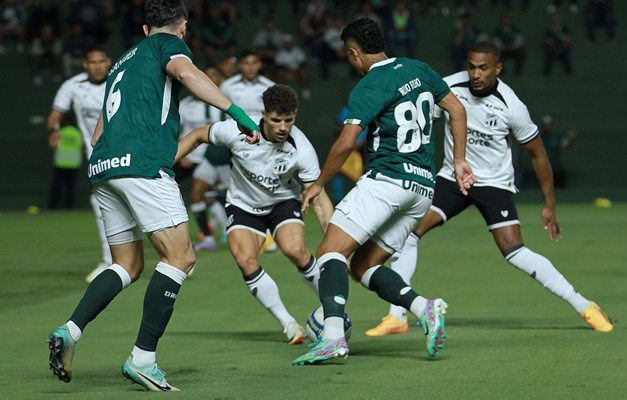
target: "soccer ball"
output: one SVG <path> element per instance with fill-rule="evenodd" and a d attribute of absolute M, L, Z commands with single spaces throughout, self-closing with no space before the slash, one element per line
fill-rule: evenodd
<path fill-rule="evenodd" d="M 322 336 L 324 329 L 324 318 L 323 309 L 321 305 L 311 313 L 308 318 L 305 327 L 305 332 L 306 336 L 310 342 L 314 343 L 320 340 Z M 352 323 L 347 313 L 345 311 L 344 316 L 344 332 L 346 340 L 350 339 L 352 328 Z"/>

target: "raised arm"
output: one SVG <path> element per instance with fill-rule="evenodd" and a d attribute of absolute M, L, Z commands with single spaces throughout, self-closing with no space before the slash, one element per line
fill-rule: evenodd
<path fill-rule="evenodd" d="M 557 241 L 561 236 L 561 230 L 556 216 L 555 205 L 556 201 L 554 191 L 553 172 L 541 138 L 538 136 L 523 146 L 531 154 L 533 168 L 538 180 L 544 199 L 544 206 L 542 212 L 542 216 L 544 225 L 544 229 L 548 230 L 551 239 Z"/>
<path fill-rule="evenodd" d="M 463 105 L 451 91 L 437 104 L 448 113 L 450 118 L 450 124 L 454 145 L 454 155 L 455 177 L 460 190 L 464 195 L 468 194 L 467 190 L 476 182 L 476 178 L 471 168 L 467 163 L 465 158 L 466 148 L 467 125 L 466 118 L 466 111 Z"/>

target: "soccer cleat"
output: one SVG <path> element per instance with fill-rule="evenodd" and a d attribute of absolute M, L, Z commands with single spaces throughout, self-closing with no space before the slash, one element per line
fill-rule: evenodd
<path fill-rule="evenodd" d="M 590 306 L 580 314 L 583 318 L 595 331 L 602 332 L 609 332 L 614 329 L 614 325 L 612 321 L 602 310 L 595 302 L 590 302 Z"/>
<path fill-rule="evenodd" d="M 217 249 L 217 244 L 215 240 L 212 236 L 208 236 L 210 237 L 206 237 L 199 242 L 195 244 L 194 245 L 194 251 L 198 252 L 199 251 L 212 251 Z"/>
<path fill-rule="evenodd" d="M 344 358 L 348 357 L 349 349 L 345 338 L 330 340 L 320 339 L 317 343 L 313 343 L 309 345 L 311 349 L 305 354 L 299 357 L 293 361 L 293 365 L 298 365 L 313 364 L 319 361 L 325 361 L 340 356 Z"/>
<path fill-rule="evenodd" d="M 149 390 L 158 392 L 163 391 L 167 392 L 174 391 L 180 391 L 179 389 L 168 384 L 165 378 L 165 372 L 159 368 L 156 363 L 141 367 L 135 365 L 132 361 L 132 356 L 129 356 L 125 363 L 122 366 L 121 372 L 124 378 L 133 382 L 139 384 Z"/>
<path fill-rule="evenodd" d="M 271 234 L 266 234 L 266 239 L 261 248 L 261 253 L 270 253 L 275 252 L 278 248 L 278 246 Z"/>
<path fill-rule="evenodd" d="M 54 330 L 49 336 L 47 340 L 49 351 L 50 349 L 49 364 L 49 368 L 58 379 L 67 383 L 71 381 L 72 377 L 72 364 L 76 342 L 71 337 L 67 325 L 64 325 Z"/>
<path fill-rule="evenodd" d="M 85 279 L 87 283 L 91 283 L 96 277 L 110 266 L 110 264 L 104 262 L 100 262 L 97 267 L 88 274 Z"/>
<path fill-rule="evenodd" d="M 408 333 L 409 327 L 407 321 L 402 321 L 393 316 L 394 315 L 389 315 L 384 317 L 379 325 L 374 328 L 370 329 L 366 331 L 366 335 L 371 337 L 380 336 L 384 336 L 390 334 L 404 334 Z"/>
<path fill-rule="evenodd" d="M 428 354 L 432 357 L 434 357 L 438 355 L 443 347 L 446 339 L 446 334 L 443 314 L 445 314 L 448 306 L 443 300 L 439 298 L 427 300 L 427 305 L 421 316 L 418 324 L 422 327 L 426 337 L 426 346 Z"/>
<path fill-rule="evenodd" d="M 293 345 L 295 344 L 299 344 L 303 342 L 305 338 L 305 333 L 303 327 L 299 325 L 296 321 L 292 321 L 287 324 L 284 331 L 288 339 L 289 344 Z"/>

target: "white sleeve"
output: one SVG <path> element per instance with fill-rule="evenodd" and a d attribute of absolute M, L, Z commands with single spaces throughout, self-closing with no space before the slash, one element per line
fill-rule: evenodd
<path fill-rule="evenodd" d="M 539 134 L 538 127 L 533 122 L 526 106 L 520 100 L 516 99 L 510 107 L 510 116 L 509 127 L 512 133 L 519 143 L 523 144 L 527 143 L 533 139 Z"/>
<path fill-rule="evenodd" d="M 222 113 L 224 113 L 219 108 L 212 106 L 210 106 L 210 112 L 209 110 L 210 116 L 210 122 L 212 122 L 212 123 L 221 121 L 223 117 Z"/>
<path fill-rule="evenodd" d="M 315 149 L 308 140 L 304 140 L 299 146 L 299 151 L 300 156 L 298 164 L 299 168 L 298 176 L 302 182 L 313 182 L 319 177 L 321 172 L 317 155 Z"/>
<path fill-rule="evenodd" d="M 233 120 L 227 120 L 214 123 L 211 126 L 209 134 L 209 140 L 211 144 L 219 145 L 223 145 L 231 148 L 231 144 L 241 133 L 237 127 L 237 123 Z"/>
<path fill-rule="evenodd" d="M 59 111 L 65 114 L 71 110 L 72 104 L 72 92 L 71 88 L 72 86 L 72 82 L 68 80 L 63 83 L 59 89 L 56 94 L 52 105 L 52 109 Z"/>

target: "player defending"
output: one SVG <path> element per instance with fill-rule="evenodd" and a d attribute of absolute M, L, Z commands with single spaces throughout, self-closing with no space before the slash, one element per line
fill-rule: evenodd
<path fill-rule="evenodd" d="M 481 213 L 500 251 L 508 262 L 533 278 L 554 294 L 567 301 L 596 331 L 607 332 L 613 330 L 613 324 L 596 303 L 590 301 L 579 294 L 550 261 L 541 255 L 533 252 L 524 245 L 513 195 L 517 190 L 514 185 L 514 172 L 508 137 L 510 132 L 529 153 L 544 197 L 542 219 L 551 239 L 556 241 L 561 237 L 560 228 L 556 217 L 552 170 L 536 125 L 532 122 L 527 109 L 510 87 L 497 77 L 502 69 L 498 48 L 491 43 L 479 42 L 470 48 L 467 58 L 467 70 L 448 76 L 445 80 L 465 106 L 468 114 L 468 129 L 469 135 L 467 153 L 468 162 L 477 175 L 477 182 L 467 196 L 462 196 L 456 189 L 451 177 L 453 169 L 452 137 L 448 122 L 452 117 L 446 112 L 445 149 L 444 164 L 437 177 L 435 196 L 431 208 L 408 239 L 397 260 L 392 262 L 392 269 L 397 272 L 409 283 L 416 267 L 418 242 L 427 232 L 451 219 L 473 204 Z M 366 332 L 367 336 L 381 336 L 393 333 L 407 333 L 406 309 L 392 305 L 389 313 L 380 325 Z"/>
<path fill-rule="evenodd" d="M 71 380 L 74 349 L 86 326 L 125 288 L 139 278 L 144 268 L 143 238 L 146 233 L 160 258 L 146 290 L 143 315 L 136 342 L 131 354 L 121 368 L 123 376 L 153 391 L 178 391 L 165 380 L 165 373 L 156 365 L 156 346 L 170 319 L 179 289 L 196 260 L 189 236 L 187 213 L 173 175 L 172 167 L 176 152 L 179 127 L 179 96 L 183 85 L 204 101 L 226 111 L 250 134 L 246 139 L 250 144 L 259 140 L 258 127 L 241 109 L 230 102 L 202 71 L 198 70 L 191 61 L 191 53 L 182 39 L 185 35 L 188 14 L 181 0 L 148 0 L 145 5 L 145 33 L 147 38 L 124 54 L 112 67 L 107 78 L 104 103 L 92 140 L 94 150 L 90 159 L 89 176 L 102 211 L 106 233 L 114 263 L 94 279 L 68 321 L 51 333 L 48 339 L 50 368 L 59 379 L 66 382 Z"/>
<path fill-rule="evenodd" d="M 72 110 L 75 116 L 83 138 L 83 147 L 88 161 L 93 149 L 91 141 L 99 115 L 105 93 L 105 84 L 111 61 L 103 47 L 92 47 L 85 54 L 83 65 L 85 71 L 69 79 L 62 84 L 54 98 L 51 111 L 48 117 L 46 125 L 49 133 L 49 145 L 52 150 L 57 149 L 60 139 L 59 131 L 63 118 Z M 111 255 L 105 232 L 102 216 L 95 194 L 91 192 L 89 197 L 91 206 L 95 213 L 97 226 L 102 249 L 102 259 L 95 269 L 88 274 L 85 279 L 89 283 L 100 273 L 112 264 Z"/>
<path fill-rule="evenodd" d="M 302 131 L 294 125 L 297 112 L 297 96 L 293 89 L 285 85 L 275 85 L 266 90 L 262 96 L 264 108 L 260 122 L 262 139 L 258 145 L 250 147 L 243 143 L 235 121 L 219 122 L 196 130 L 180 142 L 177 159 L 185 155 L 201 142 L 227 146 L 232 152 L 232 177 L 226 200 L 228 217 L 227 236 L 228 246 L 243 275 L 244 281 L 253 295 L 280 323 L 290 344 L 300 344 L 305 338 L 303 329 L 287 310 L 280 298 L 278 287 L 275 282 L 259 263 L 259 257 L 265 238 L 265 230 L 270 230 L 283 254 L 296 266 L 303 281 L 318 295 L 319 268 L 315 258 L 305 247 L 305 229 L 298 199 L 302 190 L 296 178 L 301 180 L 306 189 L 320 176 L 319 162 L 315 150 Z M 328 222 L 333 212 L 333 205 L 323 190 L 313 202 L 314 210 L 323 231 L 327 230 Z"/>
<path fill-rule="evenodd" d="M 348 24 L 341 35 L 349 62 L 362 77 L 349 96 L 347 117 L 342 132 L 330 151 L 320 176 L 302 195 L 302 210 L 306 211 L 310 203 L 345 162 L 362 130 L 373 122 L 376 129 L 369 130 L 367 147 L 369 158 L 368 170 L 337 206 L 323 240 L 317 251 L 320 267 L 320 299 L 324 309 L 324 331 L 322 339 L 292 364 L 301 365 L 348 355 L 348 347 L 344 337 L 343 316 L 348 294 L 347 258 L 352 254 L 351 270 L 356 279 L 387 301 L 404 306 L 417 316 L 425 331 L 428 354 L 435 357 L 440 351 L 446 337 L 443 315 L 448 305 L 441 299 L 427 299 L 418 295 L 397 273 L 382 265 L 393 253 L 401 249 L 412 229 L 429 208 L 435 184 L 434 175 L 433 144 L 431 140 L 432 112 L 436 103 L 450 113 L 455 143 L 455 175 L 462 193 L 473 185 L 474 175 L 465 161 L 466 122 L 464 108 L 439 75 L 423 62 L 406 58 L 388 58 L 384 52 L 384 38 L 380 26 L 372 19 L 362 18 Z"/>

